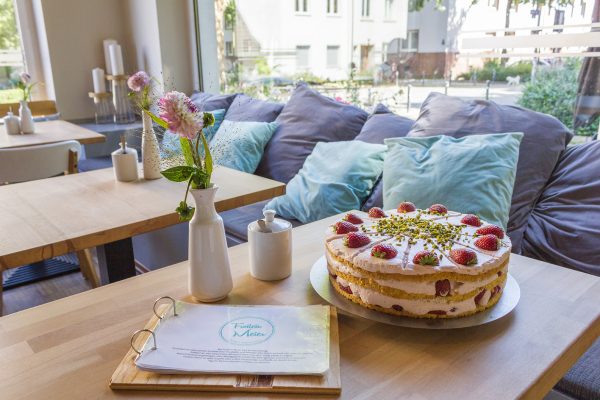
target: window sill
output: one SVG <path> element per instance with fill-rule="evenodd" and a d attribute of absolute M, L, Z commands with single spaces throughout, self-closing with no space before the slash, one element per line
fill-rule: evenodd
<path fill-rule="evenodd" d="M 339 13 L 335 14 L 333 13 L 329 13 L 325 15 L 327 16 L 325 17 L 336 18 L 341 18 L 341 14 Z"/>
<path fill-rule="evenodd" d="M 305 17 L 310 16 L 312 15 L 308 12 L 295 12 L 294 16 L 301 16 Z"/>
<path fill-rule="evenodd" d="M 361 17 L 360 21 L 363 22 L 374 22 L 373 18 L 369 17 Z"/>

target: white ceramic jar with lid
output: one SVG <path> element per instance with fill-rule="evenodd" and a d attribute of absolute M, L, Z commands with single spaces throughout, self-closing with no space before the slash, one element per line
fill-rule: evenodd
<path fill-rule="evenodd" d="M 3 119 L 3 122 L 5 126 L 7 134 L 12 135 L 19 135 L 21 132 L 20 123 L 20 119 L 12 113 L 11 109 Z"/>
<path fill-rule="evenodd" d="M 283 279 L 287 277 L 291 274 L 292 264 L 292 227 L 291 223 L 285 220 L 275 218 L 275 211 L 266 209 L 263 213 L 265 218 L 251 223 L 248 227 L 248 234 L 250 265 L 250 271 L 252 276 L 257 279 L 270 281 Z"/>

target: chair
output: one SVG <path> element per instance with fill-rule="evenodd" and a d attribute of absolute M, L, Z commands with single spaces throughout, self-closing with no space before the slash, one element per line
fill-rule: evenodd
<path fill-rule="evenodd" d="M 16 148 L 0 149 L 0 185 L 42 179 L 65 174 L 78 173 L 78 158 L 81 151 L 81 144 L 76 141 L 65 141 L 56 143 Z M 90 282 L 93 288 L 99 286 L 99 279 L 94 267 L 90 252 L 86 249 L 76 253 L 83 276 Z M 0 282 L 0 297 L 1 295 L 1 280 Z"/>

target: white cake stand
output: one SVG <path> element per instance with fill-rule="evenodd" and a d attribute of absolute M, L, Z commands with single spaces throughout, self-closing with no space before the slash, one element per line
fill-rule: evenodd
<path fill-rule="evenodd" d="M 368 309 L 345 298 L 336 292 L 330 283 L 326 260 L 323 255 L 314 264 L 310 273 L 310 281 L 316 292 L 327 302 L 348 314 L 387 324 L 412 328 L 433 329 L 454 329 L 471 327 L 485 324 L 501 318 L 510 313 L 516 306 L 520 298 L 520 288 L 515 279 L 509 273 L 502 296 L 496 305 L 485 311 L 470 316 L 447 319 L 410 318 L 392 315 Z"/>

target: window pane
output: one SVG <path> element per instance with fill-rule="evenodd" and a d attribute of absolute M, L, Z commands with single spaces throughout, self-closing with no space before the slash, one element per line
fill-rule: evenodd
<path fill-rule="evenodd" d="M 340 46 L 327 46 L 327 67 L 331 68 L 335 68 L 339 67 L 339 52 Z"/>
<path fill-rule="evenodd" d="M 20 39 L 17 26 L 13 0 L 0 0 L 0 99 L 0 103 L 10 103 L 19 101 L 22 97 L 22 92 L 15 88 L 15 82 L 19 79 L 19 75 L 24 69 L 23 55 L 22 55 Z"/>
<path fill-rule="evenodd" d="M 310 66 L 309 62 L 309 58 L 310 46 L 296 46 L 296 67 L 299 68 L 304 69 L 309 67 Z"/>

